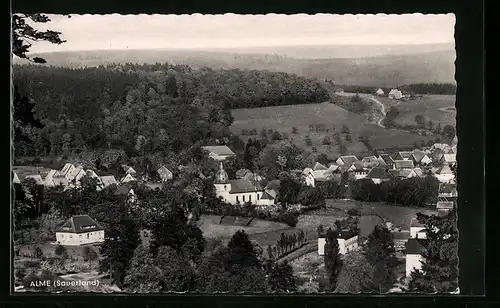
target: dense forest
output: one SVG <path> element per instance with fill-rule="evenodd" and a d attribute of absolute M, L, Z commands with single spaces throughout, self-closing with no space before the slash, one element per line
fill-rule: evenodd
<path fill-rule="evenodd" d="M 230 109 L 295 104 L 319 103 L 329 100 L 328 92 L 317 81 L 289 74 L 250 70 L 216 70 L 208 68 L 195 69 L 182 65 L 156 64 L 133 64 L 113 65 L 76 69 L 29 65 L 15 66 L 13 75 L 15 90 L 14 114 L 15 126 L 15 156 L 71 155 L 85 151 L 124 149 L 129 155 L 155 153 L 169 154 L 181 152 L 197 142 L 210 143 L 225 143 L 230 136 L 229 128 L 233 120 Z"/>

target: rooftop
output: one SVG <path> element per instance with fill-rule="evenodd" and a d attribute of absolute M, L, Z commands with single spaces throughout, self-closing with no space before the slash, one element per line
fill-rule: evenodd
<path fill-rule="evenodd" d="M 235 180 L 230 180 L 231 185 L 231 189 L 230 194 L 239 193 L 254 192 L 261 191 L 263 190 L 261 186 L 257 181 L 253 181 L 248 179 L 239 179 Z"/>
<path fill-rule="evenodd" d="M 226 156 L 227 155 L 234 155 L 235 153 L 228 147 L 224 145 L 220 146 L 203 146 L 202 149 L 204 150 L 215 154 L 218 155 Z"/>
<path fill-rule="evenodd" d="M 394 168 L 397 169 L 413 169 L 414 167 L 413 161 L 411 160 L 395 160 L 394 163 Z"/>
<path fill-rule="evenodd" d="M 79 233 L 99 231 L 104 229 L 94 220 L 87 215 L 75 215 L 66 221 L 66 223 L 61 226 L 57 231 L 62 232 Z"/>
<path fill-rule="evenodd" d="M 406 254 L 420 254 L 423 252 L 424 248 L 421 244 L 419 239 L 409 238 L 406 244 Z"/>

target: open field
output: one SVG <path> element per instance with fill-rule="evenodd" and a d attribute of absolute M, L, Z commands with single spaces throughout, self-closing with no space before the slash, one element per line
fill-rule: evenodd
<path fill-rule="evenodd" d="M 313 146 L 317 148 L 318 153 L 325 153 L 334 159 L 340 155 L 339 148 L 333 141 L 333 135 L 335 131 L 339 133 L 347 147 L 348 153 L 362 156 L 370 154 L 368 150 L 362 143 L 357 141 L 361 134 L 370 136 L 372 146 L 376 149 L 387 149 L 399 147 L 412 147 L 415 142 L 427 141 L 428 137 L 420 136 L 397 130 L 385 129 L 374 124 L 369 123 L 364 115 L 360 115 L 349 112 L 342 108 L 333 104 L 326 102 L 319 104 L 294 105 L 232 110 L 234 122 L 231 128 L 232 132 L 239 135 L 245 140 L 249 138 L 249 136 L 241 136 L 243 130 L 257 129 L 257 133 L 260 135 L 262 128 L 276 130 L 282 133 L 286 133 L 293 142 L 301 148 L 312 149 L 305 144 L 305 137 L 310 135 Z M 352 142 L 346 142 L 340 131 L 344 124 L 350 128 Z M 310 132 L 309 124 L 325 124 L 326 130 L 322 132 Z M 325 136 L 329 136 L 332 141 L 332 146 L 321 145 Z M 297 134 L 292 134 L 292 127 L 297 127 Z M 254 138 L 259 136 L 250 136 Z"/>
<path fill-rule="evenodd" d="M 441 127 L 448 125 L 456 126 L 456 110 L 451 109 L 455 106 L 455 95 L 426 95 L 416 100 L 404 101 L 397 105 L 397 107 L 400 113 L 395 121 L 397 124 L 404 125 L 415 125 L 415 115 L 422 115 L 427 121 L 431 120 L 435 123 L 441 123 Z"/>

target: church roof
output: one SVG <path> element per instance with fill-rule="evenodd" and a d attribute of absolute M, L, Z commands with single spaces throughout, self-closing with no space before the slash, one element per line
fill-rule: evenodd
<path fill-rule="evenodd" d="M 231 180 L 230 182 L 231 186 L 231 190 L 230 192 L 231 194 L 238 193 L 243 193 L 252 192 L 263 191 L 262 187 L 257 181 L 253 181 L 248 179 L 238 179 L 236 180 Z"/>

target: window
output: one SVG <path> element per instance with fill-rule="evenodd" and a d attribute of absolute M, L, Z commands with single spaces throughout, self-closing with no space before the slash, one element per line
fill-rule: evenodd
<path fill-rule="evenodd" d="M 224 185 L 224 190 L 227 190 L 227 185 Z"/>
<path fill-rule="evenodd" d="M 257 200 L 260 200 L 260 196 L 261 195 L 257 194 Z"/>
<path fill-rule="evenodd" d="M 242 196 L 243 202 L 245 202 L 245 195 Z"/>
<path fill-rule="evenodd" d="M 239 202 L 239 196 L 236 196 L 236 202 Z"/>
<path fill-rule="evenodd" d="M 251 195 L 249 195 L 249 202 L 253 201 L 252 200 Z"/>
<path fill-rule="evenodd" d="M 88 232 L 87 235 L 87 239 L 89 239 L 90 234 Z"/>

